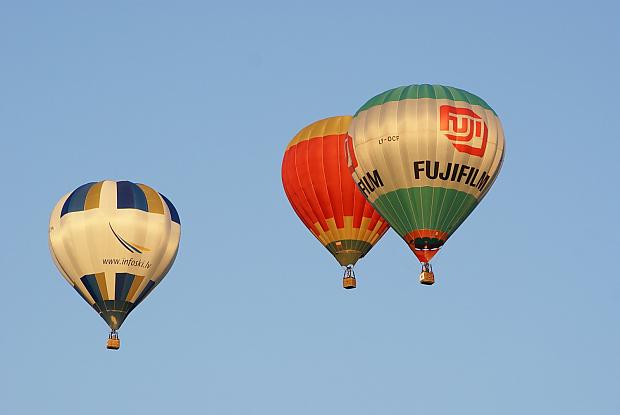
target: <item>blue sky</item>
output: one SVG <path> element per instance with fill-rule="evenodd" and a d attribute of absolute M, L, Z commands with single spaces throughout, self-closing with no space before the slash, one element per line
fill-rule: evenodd
<path fill-rule="evenodd" d="M 619 414 L 620 357 L 617 210 L 617 155 L 620 150 L 617 122 L 619 9 L 615 2 L 381 2 L 243 3 L 210 5 L 205 2 L 5 2 L 0 3 L 0 119 L 3 235 L 0 245 L 4 293 L 0 308 L 5 323 L 0 338 L 0 402 L 7 414 L 108 414 L 112 406 L 117 413 L 310 414 L 432 414 Z M 502 118 L 508 147 L 503 170 L 490 193 L 434 260 L 438 284 L 427 288 L 416 282 L 420 264 L 392 231 L 357 266 L 358 290 L 341 290 L 341 269 L 298 220 L 286 200 L 279 177 L 284 146 L 300 128 L 323 117 L 354 113 L 367 99 L 389 88 L 414 83 L 440 83 L 465 89 L 484 98 Z M 124 323 L 120 352 L 105 351 L 106 324 L 61 278 L 48 255 L 47 225 L 52 207 L 63 194 L 86 182 L 107 178 L 147 183 L 168 196 L 178 208 L 183 226 L 180 253 L 170 275 Z"/>

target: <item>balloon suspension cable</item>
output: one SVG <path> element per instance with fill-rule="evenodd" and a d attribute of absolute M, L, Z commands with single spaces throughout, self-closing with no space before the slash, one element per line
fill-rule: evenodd
<path fill-rule="evenodd" d="M 347 265 L 344 272 L 344 278 L 355 278 L 355 274 L 352 266 L 351 265 Z"/>
<path fill-rule="evenodd" d="M 110 334 L 109 335 L 109 339 L 119 339 L 117 330 L 111 330 Z"/>
<path fill-rule="evenodd" d="M 422 263 L 422 271 L 425 272 L 432 272 L 432 267 L 430 263 L 426 262 Z"/>
<path fill-rule="evenodd" d="M 345 269 L 343 279 L 343 288 L 348 289 L 352 289 L 356 287 L 356 283 L 355 274 L 352 265 L 348 265 Z"/>

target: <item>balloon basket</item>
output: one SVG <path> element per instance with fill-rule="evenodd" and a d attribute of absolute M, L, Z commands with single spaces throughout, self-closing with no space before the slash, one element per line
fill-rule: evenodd
<path fill-rule="evenodd" d="M 343 279 L 343 288 L 346 289 L 351 289 L 356 288 L 356 280 L 352 267 L 348 266 L 345 271 L 345 273 Z"/>
<path fill-rule="evenodd" d="M 112 331 L 109 336 L 107 340 L 106 348 L 112 350 L 118 350 L 120 347 L 120 340 L 116 331 Z"/>
<path fill-rule="evenodd" d="M 421 284 L 426 285 L 433 285 L 435 281 L 434 274 L 432 271 L 432 266 L 428 263 L 424 263 L 423 266 L 422 271 L 419 278 Z"/>
<path fill-rule="evenodd" d="M 420 275 L 420 283 L 424 285 L 433 285 L 435 281 L 434 278 L 434 274 L 433 272 L 429 272 L 423 271 Z"/>
<path fill-rule="evenodd" d="M 355 277 L 344 277 L 343 280 L 343 288 L 346 289 L 351 289 L 356 288 L 356 281 Z"/>

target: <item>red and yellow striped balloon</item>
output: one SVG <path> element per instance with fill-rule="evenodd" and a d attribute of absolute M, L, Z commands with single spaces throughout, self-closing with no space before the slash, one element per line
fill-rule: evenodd
<path fill-rule="evenodd" d="M 282 167 L 282 179 L 285 192 L 293 208 L 299 217 L 316 238 L 323 244 L 342 266 L 352 266 L 367 253 L 388 229 L 387 223 L 367 201 L 358 189 L 349 172 L 345 155 L 344 142 L 352 116 L 337 116 L 318 121 L 302 129 L 289 144 L 285 152 Z"/>

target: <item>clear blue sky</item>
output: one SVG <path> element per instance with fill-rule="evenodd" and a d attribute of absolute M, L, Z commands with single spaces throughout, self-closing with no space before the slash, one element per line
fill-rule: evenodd
<path fill-rule="evenodd" d="M 83 2 L 5 1 L 0 4 L 0 119 L 3 237 L 0 242 L 3 331 L 0 335 L 0 406 L 6 414 L 92 414 L 127 413 L 315 415 L 320 414 L 620 414 L 620 365 L 618 240 L 618 125 L 620 12 L 617 2 L 482 2 L 470 1 L 342 3 L 308 2 L 213 4 L 182 1 Z M 491 192 L 435 259 L 438 284 L 427 288 L 416 282 L 420 264 L 392 231 L 357 266 L 358 290 L 341 290 L 341 269 L 294 215 L 281 187 L 280 166 L 285 145 L 300 128 L 322 117 L 352 113 L 368 99 L 386 89 L 411 83 L 439 83 L 459 87 L 483 97 L 500 115 L 506 132 L 507 152 L 503 169 Z M 183 226 L 180 252 L 173 269 L 156 291 L 130 316 L 120 332 L 124 347 L 118 352 L 105 351 L 106 324 L 58 275 L 46 246 L 50 210 L 63 194 L 86 182 L 107 178 L 145 182 L 168 196 L 178 208 Z"/>

